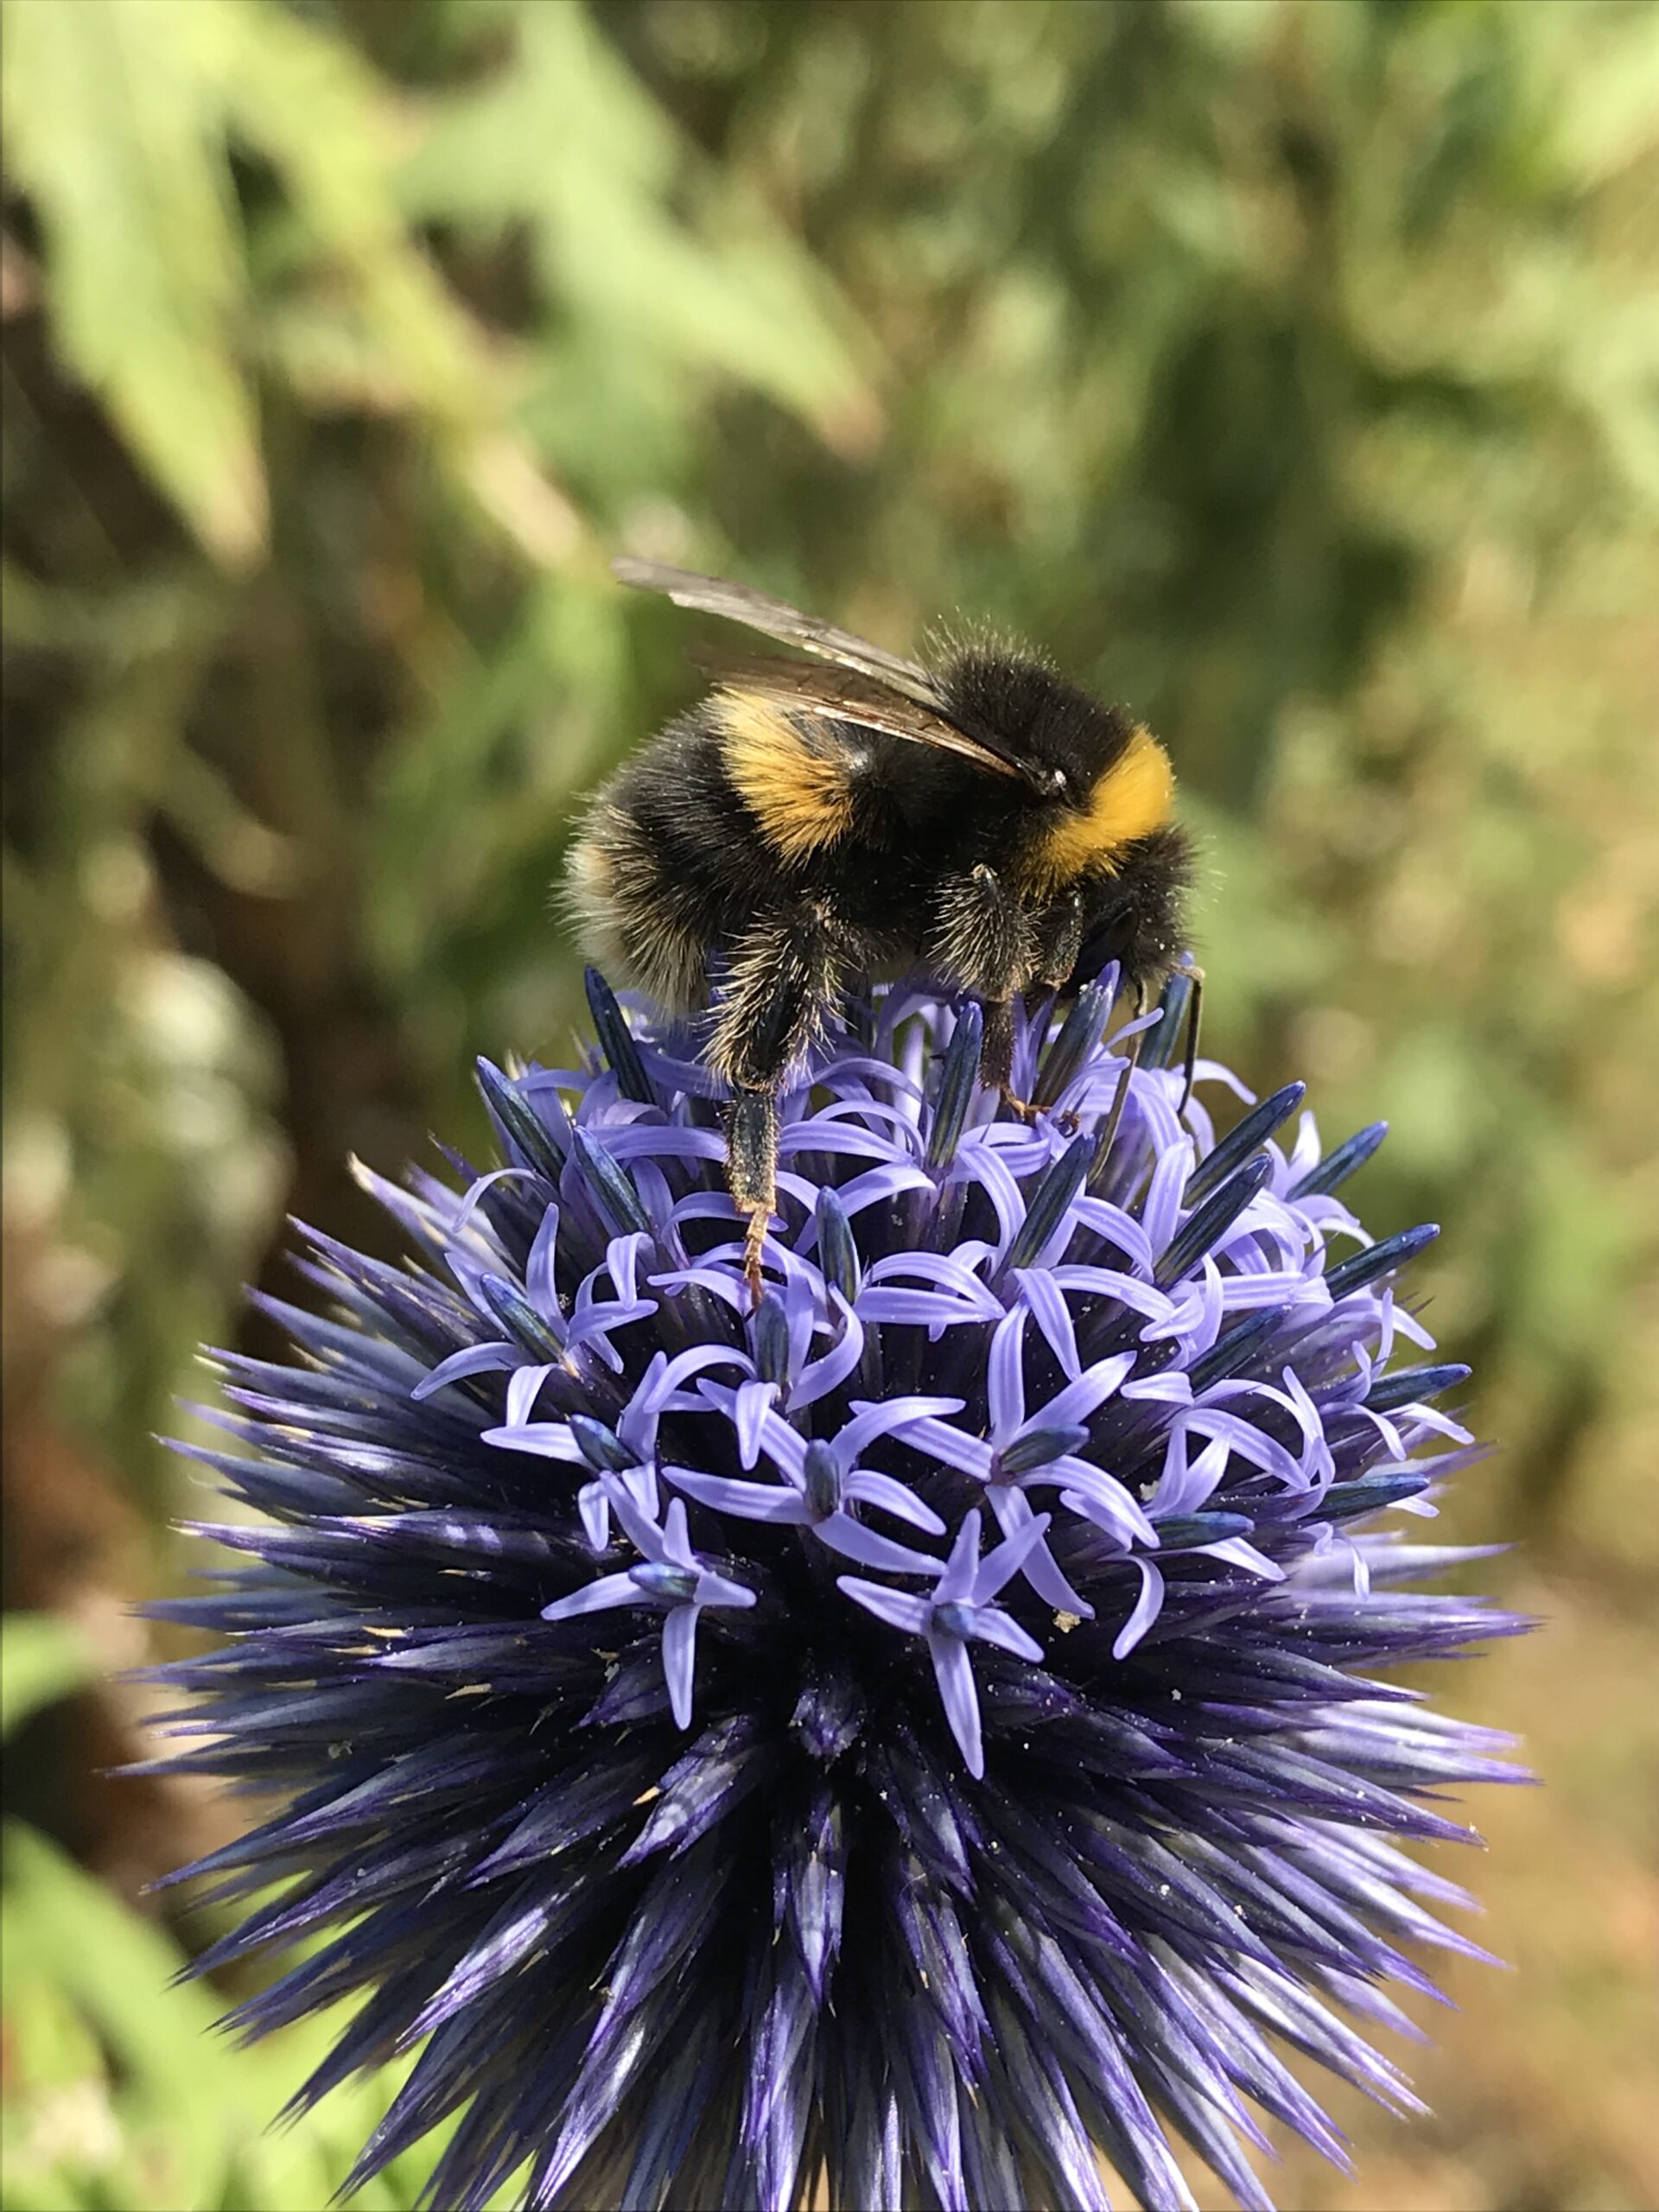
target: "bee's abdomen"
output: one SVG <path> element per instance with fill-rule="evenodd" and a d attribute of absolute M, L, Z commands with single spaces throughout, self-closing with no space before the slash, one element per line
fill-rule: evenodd
<path fill-rule="evenodd" d="M 719 751 L 724 779 L 740 798 L 766 847 L 787 868 L 796 868 L 825 855 L 852 836 L 859 822 L 868 747 L 858 734 L 843 734 L 816 716 L 791 714 L 778 702 L 759 694 L 732 690 L 717 695 L 707 709 L 719 729 Z"/>
<path fill-rule="evenodd" d="M 571 855 L 568 893 L 586 946 L 600 960 L 671 1007 L 685 1009 L 705 999 L 707 956 L 728 943 L 776 898 L 779 887 L 778 866 L 724 770 L 719 744 L 699 712 L 671 726 L 619 772 L 596 797 Z"/>

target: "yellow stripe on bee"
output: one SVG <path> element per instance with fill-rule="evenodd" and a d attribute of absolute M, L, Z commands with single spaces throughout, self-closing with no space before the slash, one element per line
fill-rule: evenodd
<path fill-rule="evenodd" d="M 846 763 L 833 753 L 815 751 L 778 704 L 760 696 L 735 690 L 720 694 L 715 705 L 723 734 L 722 758 L 731 783 L 756 819 L 766 839 L 784 859 L 796 861 L 834 842 L 853 826 L 854 802 Z"/>
<path fill-rule="evenodd" d="M 1094 786 L 1086 813 L 1067 815 L 1044 838 L 1027 864 L 1031 889 L 1041 896 L 1052 895 L 1091 868 L 1109 868 L 1122 848 L 1164 826 L 1172 816 L 1174 777 L 1166 752 L 1144 726 L 1136 726 L 1125 749 Z"/>

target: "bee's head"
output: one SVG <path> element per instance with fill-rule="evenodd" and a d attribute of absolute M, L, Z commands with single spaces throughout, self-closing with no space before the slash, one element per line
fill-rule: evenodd
<path fill-rule="evenodd" d="M 1077 988 L 1116 959 L 1127 987 L 1147 992 L 1161 982 L 1185 946 L 1185 902 L 1194 865 L 1190 841 L 1172 818 L 1175 784 L 1167 755 L 1148 730 L 1117 709 L 1103 706 L 1039 662 L 995 648 L 977 647 L 960 653 L 940 675 L 941 689 L 962 728 L 987 729 L 1022 761 L 1033 802 L 1021 831 L 1019 872 L 1024 894 L 1035 903 L 1079 893 L 1084 904 L 1082 949 L 1071 982 Z"/>
<path fill-rule="evenodd" d="M 1085 868 L 1105 863 L 1117 849 L 1162 826 L 1171 813 L 1174 785 L 1166 754 L 1147 730 L 1119 709 L 1103 706 L 1039 662 L 1016 654 L 981 647 L 962 653 L 941 673 L 940 684 L 952 717 L 963 730 L 984 732 L 1005 757 L 1018 762 L 1033 816 L 1031 825 L 1033 879 L 1052 890 L 1071 881 Z"/>

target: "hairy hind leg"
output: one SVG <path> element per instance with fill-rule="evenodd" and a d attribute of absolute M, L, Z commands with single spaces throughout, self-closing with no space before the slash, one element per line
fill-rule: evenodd
<path fill-rule="evenodd" d="M 753 1307 L 760 1302 L 765 1239 L 776 1206 L 776 1167 L 779 1136 L 779 1119 L 776 1092 L 768 1089 L 736 1087 L 726 1116 L 728 1143 L 728 1184 L 734 1203 L 747 1217 L 742 1263 Z"/>
<path fill-rule="evenodd" d="M 1013 1092 L 1014 999 L 1038 974 L 1040 955 L 1036 930 L 1017 896 L 992 868 L 982 864 L 944 885 L 938 898 L 931 952 L 941 975 L 980 999 L 985 1014 L 981 1058 L 981 1080 L 998 1089 L 1005 1103 L 1024 1118 L 1034 1109 Z"/>
<path fill-rule="evenodd" d="M 728 1112 L 728 1184 L 734 1204 L 747 1218 L 744 1248 L 744 1270 L 753 1303 L 760 1302 L 765 1238 L 775 1207 L 779 1126 L 777 1097 L 789 1072 L 819 1033 L 844 980 L 845 954 L 838 935 L 817 902 L 803 902 L 799 906 L 762 920 L 741 937 L 734 949 L 729 973 L 718 998 L 709 1060 L 733 1088 L 733 1099 Z"/>

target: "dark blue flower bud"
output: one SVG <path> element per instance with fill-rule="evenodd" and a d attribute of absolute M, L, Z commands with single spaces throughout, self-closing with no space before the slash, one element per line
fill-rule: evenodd
<path fill-rule="evenodd" d="M 1041 1427 L 1024 1432 L 997 1452 L 1000 1472 L 1009 1478 L 1025 1474 L 1052 1463 L 1061 1456 L 1078 1451 L 1088 1440 L 1089 1430 L 1080 1426 Z"/>
<path fill-rule="evenodd" d="M 1162 1288 L 1176 1284 L 1199 1263 L 1266 1184 L 1271 1172 L 1271 1161 L 1264 1152 L 1245 1164 L 1202 1204 L 1174 1236 L 1154 1268 L 1154 1281 Z"/>
<path fill-rule="evenodd" d="M 563 1166 L 563 1154 L 537 1116 L 528 1097 L 488 1060 L 480 1058 L 476 1064 L 480 1088 L 499 1134 L 508 1152 L 556 1185 Z"/>
<path fill-rule="evenodd" d="M 1385 1414 L 1406 1404 L 1427 1402 L 1469 1379 L 1471 1370 L 1465 1365 L 1456 1363 L 1407 1369 L 1379 1378 L 1373 1385 L 1363 1402 L 1374 1412 Z"/>
<path fill-rule="evenodd" d="M 761 1379 L 781 1386 L 787 1379 L 790 1354 L 789 1329 L 782 1302 L 775 1294 L 767 1294 L 750 1319 L 749 1333 L 756 1371 Z"/>
<path fill-rule="evenodd" d="M 480 1288 L 500 1325 L 525 1351 L 549 1361 L 556 1361 L 563 1356 L 561 1345 L 520 1290 L 505 1278 L 496 1274 L 486 1274 L 480 1279 Z"/>
<path fill-rule="evenodd" d="M 622 1095 L 644 1104 L 655 1103 L 654 1096 L 636 1044 L 616 997 L 598 971 L 589 965 L 584 971 L 585 992 L 602 1052 L 615 1075 Z"/>
<path fill-rule="evenodd" d="M 1170 1066 L 1180 1047 L 1188 1015 L 1193 986 L 1191 976 L 1179 968 L 1168 977 L 1160 1000 L 1160 1020 L 1144 1033 L 1138 1062 L 1143 1069 L 1160 1070 Z"/>
<path fill-rule="evenodd" d="M 925 1156 L 927 1166 L 937 1173 L 952 1162 L 975 1096 L 982 1039 L 983 1018 L 978 1005 L 968 1001 L 957 1009 L 954 1030 L 942 1065 L 938 1096 L 929 1131 Z"/>
<path fill-rule="evenodd" d="M 1422 1224 L 1384 1238 L 1327 1270 L 1326 1282 L 1333 1301 L 1358 1290 L 1406 1263 L 1440 1235 L 1438 1224 Z"/>
<path fill-rule="evenodd" d="M 1377 1122 L 1360 1130 L 1336 1147 L 1297 1184 L 1292 1194 L 1294 1199 L 1332 1192 L 1369 1160 L 1381 1146 L 1388 1133 L 1387 1122 Z"/>
<path fill-rule="evenodd" d="M 574 1135 L 574 1150 L 601 1217 L 613 1234 L 620 1235 L 650 1230 L 651 1222 L 630 1177 L 601 1141 L 578 1127 Z"/>
<path fill-rule="evenodd" d="M 1258 1148 L 1265 1145 L 1300 1107 L 1306 1095 L 1306 1084 L 1293 1081 L 1256 1104 L 1196 1166 L 1187 1179 L 1183 1199 L 1189 1207 L 1198 1205 Z"/>
<path fill-rule="evenodd" d="M 1010 1243 L 1006 1265 L 1011 1271 L 1032 1267 L 1069 1214 L 1089 1175 L 1095 1153 L 1095 1139 L 1092 1135 L 1077 1136 L 1046 1173 L 1029 1202 L 1024 1221 Z"/>
<path fill-rule="evenodd" d="M 1096 1055 L 1113 1008 L 1115 993 L 1110 985 L 1098 979 L 1082 988 L 1041 1062 L 1031 1103 L 1040 1108 L 1052 1108 Z"/>
<path fill-rule="evenodd" d="M 668 1563 L 648 1561 L 629 1569 L 629 1579 L 648 1595 L 675 1604 L 685 1604 L 696 1595 L 698 1578 L 694 1571 Z"/>

